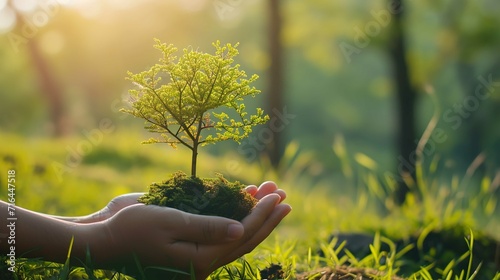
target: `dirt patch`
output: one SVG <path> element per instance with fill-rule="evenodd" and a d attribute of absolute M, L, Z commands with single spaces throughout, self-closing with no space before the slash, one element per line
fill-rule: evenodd
<path fill-rule="evenodd" d="M 373 269 L 357 268 L 350 267 L 344 266 L 340 266 L 333 268 L 323 268 L 310 272 L 304 273 L 297 275 L 297 280 L 364 280 L 379 279 L 384 276 L 384 273 Z M 393 275 L 390 279 L 397 280 L 401 280 L 405 279 Z"/>

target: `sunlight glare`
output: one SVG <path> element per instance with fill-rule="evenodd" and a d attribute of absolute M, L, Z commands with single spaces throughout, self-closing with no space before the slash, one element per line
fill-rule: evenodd
<path fill-rule="evenodd" d="M 190 1 L 179 1 L 177 2 L 178 6 L 185 10 L 189 12 L 197 12 L 203 9 L 204 8 L 207 1 L 203 0 L 192 0 Z"/>
<path fill-rule="evenodd" d="M 13 5 L 18 11 L 26 13 L 34 12 L 36 10 L 37 6 L 37 1 L 35 0 L 13 0 Z"/>
<path fill-rule="evenodd" d="M 40 40 L 42 50 L 46 53 L 51 55 L 59 53 L 64 47 L 65 45 L 65 40 L 63 36 L 59 31 L 52 30 L 45 33 L 41 38 L 41 42 Z"/>
<path fill-rule="evenodd" d="M 129 0 L 109 0 L 107 1 L 110 6 L 117 9 L 130 9 L 136 7 L 136 6 L 144 4 L 143 1 Z"/>
<path fill-rule="evenodd" d="M 59 2 L 67 2 L 65 3 L 60 3 L 68 7 L 76 10 L 84 17 L 88 19 L 94 19 L 100 16 L 102 12 L 102 9 L 103 5 L 102 1 L 92 0 L 59 0 Z"/>
<path fill-rule="evenodd" d="M 105 1 L 95 0 L 60 0 L 58 1 L 71 2 L 66 5 L 79 11 L 82 16 L 89 19 L 95 19 L 99 17 L 104 13 L 106 9 L 111 8 L 112 10 L 116 10 L 120 9 L 123 10 L 136 8 L 137 6 L 144 5 L 144 1 L 126 0 L 109 0 Z"/>
<path fill-rule="evenodd" d="M 16 17 L 14 11 L 9 7 L 5 6 L 2 8 L 0 8 L 0 33 L 5 33 L 11 31 L 14 27 L 16 23 Z"/>

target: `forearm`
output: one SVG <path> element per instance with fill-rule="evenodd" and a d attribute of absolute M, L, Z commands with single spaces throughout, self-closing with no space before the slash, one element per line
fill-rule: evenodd
<path fill-rule="evenodd" d="M 106 232 L 103 225 L 99 223 L 91 224 L 79 224 L 61 220 L 45 215 L 14 206 L 15 210 L 9 209 L 7 203 L 0 201 L 0 215 L 1 223 L 6 225 L 0 227 L 1 232 L 0 249 L 2 254 L 7 254 L 14 251 L 16 258 L 26 257 L 31 258 L 41 258 L 44 260 L 62 263 L 66 261 L 71 240 L 73 239 L 73 245 L 71 253 L 73 263 L 79 260 L 84 261 L 87 248 L 89 248 L 93 256 L 93 251 L 100 253 L 108 251 L 103 248 L 106 244 Z M 106 254 L 99 259 L 100 262 L 105 262 Z M 14 211 L 15 215 L 9 216 L 9 210 Z M 8 220 L 9 217 L 16 217 L 16 220 Z M 8 239 L 11 235 L 15 235 L 14 239 Z"/>

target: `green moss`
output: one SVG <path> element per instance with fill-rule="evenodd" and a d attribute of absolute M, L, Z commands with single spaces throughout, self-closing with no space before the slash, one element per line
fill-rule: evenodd
<path fill-rule="evenodd" d="M 161 206 L 175 208 L 187 212 L 195 214 L 217 216 L 225 217 L 237 220 L 241 220 L 250 213 L 257 200 L 243 190 L 244 185 L 238 182 L 228 182 L 222 175 L 218 174 L 216 178 L 201 178 L 188 176 L 182 172 L 176 172 L 167 180 L 161 183 L 152 183 L 149 188 L 149 192 L 139 198 L 139 202 Z"/>

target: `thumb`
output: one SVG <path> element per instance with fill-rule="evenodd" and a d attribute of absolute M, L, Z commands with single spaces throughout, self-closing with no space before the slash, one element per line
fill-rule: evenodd
<path fill-rule="evenodd" d="M 205 244 L 222 243 L 240 239 L 244 234 L 244 228 L 242 224 L 234 220 L 226 218 L 213 216 L 206 216 L 193 214 L 182 212 L 182 222 L 180 221 L 176 222 L 176 236 L 173 237 L 179 240 L 194 242 Z"/>

